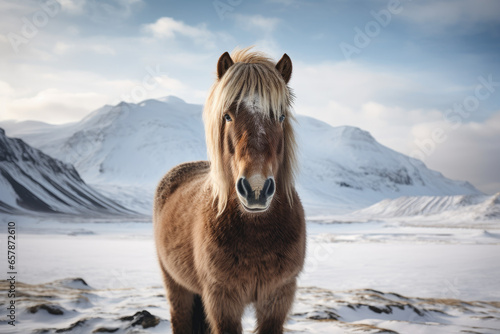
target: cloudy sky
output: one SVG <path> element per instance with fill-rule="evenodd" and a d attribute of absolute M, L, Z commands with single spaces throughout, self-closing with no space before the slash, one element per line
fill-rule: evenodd
<path fill-rule="evenodd" d="M 500 14 L 500 0 L 368 0 L 362 1 L 250 0 L 157 1 L 133 0 L 0 0 L 0 120 L 38 120 L 51 123 L 75 121 L 105 104 L 115 104 L 122 100 L 132 102 L 169 95 L 179 96 L 188 102 L 202 104 L 214 77 L 216 61 L 223 52 L 252 45 L 278 59 L 285 51 L 295 63 L 291 83 L 297 97 L 294 111 L 321 119 L 333 125 L 354 125 L 369 131 L 382 144 L 422 160 L 430 167 L 453 179 L 469 180 L 486 194 L 500 191 Z"/>

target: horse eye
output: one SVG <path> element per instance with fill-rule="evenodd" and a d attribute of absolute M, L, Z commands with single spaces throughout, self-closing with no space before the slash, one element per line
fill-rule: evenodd
<path fill-rule="evenodd" d="M 226 113 L 224 116 L 224 118 L 227 122 L 231 122 L 232 120 L 232 119 L 229 114 Z"/>
<path fill-rule="evenodd" d="M 282 123 L 284 121 L 285 117 L 285 115 L 281 115 L 279 118 L 279 122 Z"/>

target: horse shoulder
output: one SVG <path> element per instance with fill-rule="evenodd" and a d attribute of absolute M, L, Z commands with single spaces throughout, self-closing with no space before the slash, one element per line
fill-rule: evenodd
<path fill-rule="evenodd" d="M 166 173 L 158 185 L 155 194 L 154 207 L 154 211 L 161 210 L 165 202 L 179 187 L 188 182 L 197 176 L 209 174 L 210 164 L 208 161 L 196 161 L 194 162 L 190 162 L 179 164 Z"/>

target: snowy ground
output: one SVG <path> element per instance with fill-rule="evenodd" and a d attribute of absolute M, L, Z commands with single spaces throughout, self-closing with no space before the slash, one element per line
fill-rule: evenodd
<path fill-rule="evenodd" d="M 308 244 L 307 267 L 301 276 L 295 306 L 286 324 L 287 333 L 500 333 L 500 223 L 489 225 L 487 230 L 473 228 L 473 224 L 465 228 L 414 227 L 394 220 L 355 223 L 324 223 L 334 218 L 318 218 L 308 224 Z M 17 221 L 18 275 L 18 298 L 17 329 L 19 333 L 90 333 L 94 332 L 135 333 L 170 333 L 168 305 L 164 297 L 154 249 L 150 222 L 104 221 L 72 221 L 38 220 L 19 217 Z M 11 328 L 6 323 L 6 283 L 2 280 L 0 306 L 0 332 L 11 333 Z M 244 320 L 245 331 L 250 333 L 254 325 L 252 310 L 248 308 Z M 6 239 L 6 228 L 1 229 L 2 250 Z M 6 268 L 5 258 L 1 257 L 0 268 Z"/>

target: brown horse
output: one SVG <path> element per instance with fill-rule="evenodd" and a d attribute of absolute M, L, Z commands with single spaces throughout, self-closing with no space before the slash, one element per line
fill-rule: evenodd
<path fill-rule="evenodd" d="M 233 334 L 242 332 L 241 318 L 247 304 L 253 304 L 256 311 L 258 333 L 282 333 L 284 322 L 293 302 L 296 286 L 296 279 L 304 264 L 306 234 L 303 208 L 294 187 L 295 154 L 296 150 L 292 123 L 293 117 L 291 110 L 292 94 L 287 84 L 291 76 L 292 64 L 286 53 L 276 65 L 263 54 L 245 49 L 235 51 L 231 56 L 226 52 L 220 58 L 217 65 L 217 79 L 211 90 L 204 109 L 206 138 L 210 162 L 204 161 L 186 163 L 175 167 L 164 176 L 156 191 L 154 209 L 154 229 L 157 252 L 171 309 L 171 322 L 174 334 L 193 333 Z"/>

